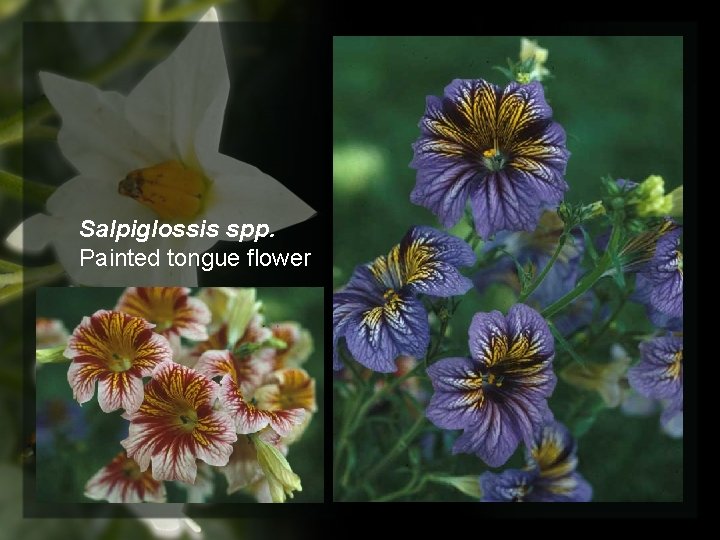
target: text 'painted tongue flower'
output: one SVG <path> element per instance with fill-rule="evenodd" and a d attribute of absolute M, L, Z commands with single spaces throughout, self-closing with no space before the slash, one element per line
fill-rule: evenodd
<path fill-rule="evenodd" d="M 38 214 L 29 219 L 7 239 L 12 246 L 34 252 L 53 244 L 61 263 L 73 281 L 88 285 L 197 285 L 197 268 L 160 266 L 98 267 L 93 264 L 80 265 L 79 248 L 85 248 L 100 252 L 108 250 L 107 238 L 80 238 L 82 220 L 90 219 L 97 223 L 109 223 L 114 219 L 121 223 L 153 223 L 155 219 L 171 224 L 214 223 L 219 225 L 221 237 L 151 238 L 141 245 L 131 238 L 122 238 L 112 246 L 116 252 L 141 249 L 147 254 L 160 247 L 177 251 L 202 253 L 221 240 L 228 225 L 235 223 L 265 223 L 272 232 L 310 218 L 316 212 L 279 182 L 252 166 L 219 153 L 222 124 L 230 89 L 230 84 L 216 11 L 211 9 L 170 56 L 146 75 L 127 96 L 49 73 L 41 73 L 40 78 L 45 95 L 63 120 L 57 141 L 63 153 L 79 174 L 59 187 L 47 202 L 48 215 Z"/>
<path fill-rule="evenodd" d="M 81 404 L 90 400 L 94 394 L 96 380 L 99 384 L 98 401 L 103 412 L 110 412 L 122 408 L 129 413 L 136 412 L 143 400 L 143 376 L 150 376 L 156 366 L 165 361 L 171 361 L 172 355 L 171 347 L 165 338 L 153 332 L 154 325 L 140 318 L 115 311 L 99 310 L 90 317 L 85 317 L 71 336 L 64 354 L 72 360 L 68 373 L 68 381 L 73 391 L 74 398 Z"/>
<path fill-rule="evenodd" d="M 196 459 L 215 466 L 225 466 L 232 451 L 232 445 L 237 439 L 232 420 L 226 412 L 215 408 L 219 387 L 215 382 L 187 367 L 169 361 L 157 367 L 145 389 L 145 399 L 138 411 L 127 417 L 130 421 L 129 437 L 120 442 L 130 457 L 134 458 L 143 472 L 152 464 L 153 476 L 159 480 L 178 480 L 193 484 L 197 472 Z"/>

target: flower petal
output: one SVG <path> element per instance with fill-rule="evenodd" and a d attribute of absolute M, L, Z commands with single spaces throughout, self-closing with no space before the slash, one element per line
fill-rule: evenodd
<path fill-rule="evenodd" d="M 390 336 L 390 331 L 381 314 L 376 316 L 374 310 L 383 310 L 380 306 L 369 312 L 374 315 L 370 316 L 355 315 L 350 319 L 345 328 L 345 337 L 348 348 L 353 357 L 360 363 L 371 370 L 383 373 L 391 373 L 397 370 L 395 360 L 401 353 L 394 341 Z"/>
<path fill-rule="evenodd" d="M 117 193 L 117 182 L 132 170 L 158 163 L 167 159 L 156 152 L 143 136 L 132 127 L 124 117 L 125 98 L 117 92 L 104 92 L 87 83 L 76 81 L 47 72 L 40 72 L 40 80 L 45 94 L 52 105 L 62 118 L 62 126 L 58 135 L 58 143 L 64 155 L 82 175 L 101 185 L 110 186 Z"/>
<path fill-rule="evenodd" d="M 524 501 L 534 482 L 537 475 L 536 471 L 529 471 L 508 469 L 500 473 L 486 472 L 480 476 L 480 483 L 483 495 L 481 501 L 484 502 L 515 502 Z"/>
<path fill-rule="evenodd" d="M 106 368 L 98 363 L 94 362 L 72 362 L 68 370 L 68 381 L 73 391 L 73 398 L 81 404 L 85 403 L 93 397 L 95 390 L 95 383 L 98 377 L 106 372 Z"/>
<path fill-rule="evenodd" d="M 288 435 L 294 427 L 301 424 L 306 413 L 304 409 L 299 408 L 284 410 L 272 410 L 262 409 L 246 401 L 230 376 L 226 375 L 221 382 L 220 401 L 235 420 L 235 428 L 239 434 L 248 434 L 255 433 L 269 426 L 280 436 Z"/>
<path fill-rule="evenodd" d="M 482 377 L 477 371 L 475 362 L 468 358 L 447 358 L 438 361 L 430 366 L 427 371 L 435 391 L 427 408 L 426 415 L 436 426 L 446 429 L 457 429 L 464 428 L 477 422 L 479 410 L 483 405 L 484 397 L 482 386 Z"/>
<path fill-rule="evenodd" d="M 196 163 L 196 144 L 217 151 L 219 144 L 223 119 L 230 86 L 220 31 L 220 25 L 216 22 L 199 22 L 168 57 L 151 71 L 130 93 L 125 104 L 125 114 L 137 132 L 144 134 L 153 148 L 167 159 L 175 159 L 180 156 L 184 163 Z"/>
<path fill-rule="evenodd" d="M 166 492 L 164 483 L 153 478 L 150 471 L 140 472 L 136 463 L 123 452 L 118 453 L 111 462 L 100 470 L 86 483 L 84 496 L 96 500 L 105 500 L 114 503 L 166 502 Z"/>
<path fill-rule="evenodd" d="M 99 377 L 98 394 L 98 402 L 102 411 L 108 413 L 121 408 L 127 413 L 132 414 L 140 408 L 143 400 L 143 383 L 141 378 L 130 374 L 126 372 L 116 373 L 107 372 Z"/>
<path fill-rule="evenodd" d="M 504 464 L 516 450 L 519 443 L 523 438 L 521 433 L 519 433 L 513 417 L 507 414 L 506 408 L 491 400 L 487 399 L 478 411 L 477 423 L 465 429 L 463 433 L 455 442 L 452 453 L 474 453 L 491 467 L 498 467 Z"/>
<path fill-rule="evenodd" d="M 642 395 L 656 399 L 674 399 L 682 395 L 683 385 L 683 372 L 682 365 L 683 345 L 682 338 L 669 336 L 655 338 L 649 341 L 641 343 L 639 347 L 641 358 L 640 362 L 628 370 L 628 380 L 631 386 Z"/>
<path fill-rule="evenodd" d="M 221 231 L 226 231 L 228 225 L 235 223 L 266 223 L 272 233 L 304 221 L 314 216 L 317 212 L 280 182 L 253 166 L 216 152 L 205 152 L 198 155 L 206 175 L 214 180 L 213 188 L 214 196 L 207 208 L 207 220 L 219 224 Z M 226 236 L 226 240 L 237 241 L 237 238 Z"/>
<path fill-rule="evenodd" d="M 194 449 L 185 439 L 180 439 L 175 444 L 167 446 L 164 451 L 154 453 L 151 458 L 153 474 L 154 478 L 158 480 L 176 480 L 192 484 L 194 483 L 197 472 L 197 467 Z"/>
<path fill-rule="evenodd" d="M 506 230 L 515 231 L 531 231 L 536 227 L 542 209 L 541 205 L 543 201 L 537 197 L 534 190 L 529 188 L 523 176 L 512 170 L 500 170 L 486 175 L 476 186 L 470 194 L 471 208 L 477 232 L 485 240 L 496 231 Z"/>

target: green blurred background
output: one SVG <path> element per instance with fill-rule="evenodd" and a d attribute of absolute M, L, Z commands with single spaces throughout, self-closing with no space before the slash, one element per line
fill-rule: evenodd
<path fill-rule="evenodd" d="M 42 444 L 38 436 L 36 465 L 36 493 L 38 502 L 93 502 L 83 496 L 84 486 L 88 479 L 111 460 L 121 449 L 119 441 L 127 436 L 127 422 L 120 417 L 120 411 L 106 414 L 99 409 L 96 396 L 81 408 L 72 400 L 72 392 L 67 380 L 67 364 L 47 364 L 38 369 L 36 377 L 36 403 L 38 418 L 38 435 L 44 428 L 43 436 L 54 435 Z M 262 301 L 266 324 L 294 320 L 311 332 L 315 346 L 312 354 L 303 366 L 316 380 L 318 410 L 302 438 L 290 447 L 288 458 L 294 471 L 301 476 L 303 489 L 288 502 L 322 502 L 324 483 L 323 442 L 324 438 L 323 375 L 323 288 L 257 288 L 258 299 Z M 122 288 L 71 288 L 49 287 L 37 291 L 37 316 L 62 320 L 70 333 L 84 316 L 90 315 L 99 309 L 112 309 L 123 290 Z M 254 502 L 254 498 L 240 493 L 227 496 L 225 492 L 227 485 L 223 475 L 215 474 L 215 493 L 206 502 Z M 173 482 L 167 482 L 168 502 L 185 502 L 186 493 Z M 58 407 L 65 404 L 65 415 L 70 418 L 62 423 L 58 422 Z"/>
<path fill-rule="evenodd" d="M 334 37 L 333 74 L 334 287 L 345 284 L 355 266 L 386 252 L 414 224 L 440 225 L 431 212 L 408 201 L 415 182 L 415 171 L 408 167 L 427 95 L 441 95 L 445 86 L 454 78 L 483 78 L 504 86 L 508 80 L 492 66 L 506 66 L 507 57 L 517 61 L 521 37 Z M 550 51 L 547 65 L 554 77 L 544 82 L 547 98 L 554 111 L 554 119 L 565 128 L 571 156 L 567 167 L 568 201 L 590 203 L 602 195 L 599 179 L 604 175 L 641 181 L 651 174 L 663 175 L 667 191 L 682 184 L 683 156 L 683 45 L 681 37 L 556 37 L 528 36 Z M 592 417 L 594 423 L 580 441 L 580 470 L 594 486 L 596 501 L 682 501 L 682 440 L 674 440 L 660 432 L 658 414 L 644 418 L 626 417 L 617 409 L 605 410 Z M 507 298 L 491 295 L 480 298 L 471 290 L 452 323 L 451 340 L 461 355 L 465 345 L 467 326 L 474 311 L 507 308 Z M 642 308 L 630 304 L 617 324 L 620 331 L 635 332 L 651 331 Z M 471 457 L 464 456 L 442 461 L 447 471 L 456 474 L 481 473 L 485 465 Z M 610 343 L 605 343 L 587 356 L 592 361 L 608 360 Z M 560 383 L 550 406 L 557 409 L 567 398 Z M 630 356 L 637 359 L 637 348 L 629 347 Z M 519 451 L 509 466 L 520 464 Z M 443 499 L 455 496 L 443 491 Z"/>

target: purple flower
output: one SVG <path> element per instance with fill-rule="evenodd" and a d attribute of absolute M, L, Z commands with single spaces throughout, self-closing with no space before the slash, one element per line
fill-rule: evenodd
<path fill-rule="evenodd" d="M 483 493 L 482 502 L 589 502 L 592 497 L 592 487 L 577 471 L 576 444 L 569 432 L 564 426 L 556 422 L 549 422 L 536 431 L 534 438 L 526 454 L 527 466 L 525 470 L 507 470 L 500 473 L 485 472 L 479 477 Z"/>
<path fill-rule="evenodd" d="M 636 284 L 636 298 L 645 299 L 646 305 L 664 315 L 675 318 L 683 317 L 683 262 L 682 253 L 679 249 L 679 239 L 682 232 L 682 227 L 676 227 L 662 235 L 658 241 L 652 259 L 646 263 L 638 273 Z"/>
<path fill-rule="evenodd" d="M 552 394 L 556 381 L 551 365 L 554 355 L 554 342 L 546 322 L 536 311 L 523 304 L 515 304 L 506 317 L 497 311 L 475 314 L 469 329 L 469 347 L 472 358 L 446 358 L 427 368 L 435 391 L 426 412 L 427 417 L 440 428 L 465 430 L 454 444 L 453 453 L 474 453 L 490 466 L 500 466 L 511 456 L 521 441 L 531 442 L 534 431 L 546 421 L 552 419 L 552 414 L 547 405 L 547 398 Z"/>
<path fill-rule="evenodd" d="M 628 370 L 628 380 L 631 386 L 640 394 L 649 398 L 665 400 L 669 403 L 662 415 L 661 422 L 666 425 L 676 414 L 683 411 L 683 337 L 675 336 L 656 337 L 639 345 L 641 361 Z"/>
<path fill-rule="evenodd" d="M 542 207 L 559 203 L 568 187 L 563 177 L 569 155 L 564 129 L 552 119 L 552 111 L 545 99 L 542 85 L 538 82 L 522 85 L 513 82 L 503 89 L 481 79 L 457 79 L 445 88 L 443 99 L 428 95 L 425 114 L 418 123 L 422 133 L 413 146 L 415 156 L 410 165 L 417 170 L 417 183 L 411 194 L 411 201 L 434 212 L 446 228 L 454 225 L 461 218 L 469 198 L 477 232 L 485 239 L 502 230 L 533 230 L 537 224 Z"/>
<path fill-rule="evenodd" d="M 439 297 L 446 297 L 463 294 L 472 288 L 472 282 L 458 272 L 458 267 L 473 265 L 476 257 L 468 244 L 455 237 L 428 227 L 417 226 L 410 229 L 399 244 L 393 247 L 387 256 L 381 256 L 371 263 L 357 267 L 347 286 L 340 292 L 333 294 L 333 368 L 338 369 L 342 367 L 338 357 L 337 345 L 340 338 L 345 337 L 348 349 L 356 360 L 373 371 L 389 373 L 397 370 L 395 359 L 402 354 L 422 359 L 429 345 L 430 333 L 427 312 L 417 295 L 422 294 Z"/>

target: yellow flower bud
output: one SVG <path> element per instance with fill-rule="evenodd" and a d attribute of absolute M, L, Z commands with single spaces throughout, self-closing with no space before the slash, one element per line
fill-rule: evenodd
<path fill-rule="evenodd" d="M 537 41 L 523 38 L 521 40 L 520 60 L 525 61 L 531 58 L 538 64 L 543 64 L 547 61 L 548 55 L 548 50 L 539 46 Z"/>
<path fill-rule="evenodd" d="M 256 290 L 253 288 L 240 288 L 235 290 L 234 298 L 228 303 L 228 315 L 227 319 L 228 327 L 228 343 L 233 345 L 243 336 L 248 325 L 261 306 L 261 302 L 256 302 Z"/>
<path fill-rule="evenodd" d="M 548 50 L 539 46 L 537 41 L 521 38 L 520 62 L 526 62 L 532 60 L 532 70 L 528 73 L 518 73 L 515 79 L 523 85 L 534 80 L 541 81 L 551 73 L 544 65 L 548 58 Z"/>
<path fill-rule="evenodd" d="M 301 480 L 299 476 L 293 472 L 287 460 L 276 447 L 266 442 L 257 433 L 249 435 L 256 449 L 258 462 L 268 482 L 272 502 L 285 502 L 286 497 L 293 498 L 293 491 L 302 491 Z"/>
<path fill-rule="evenodd" d="M 633 194 L 636 205 L 636 211 L 639 216 L 646 217 L 682 216 L 682 187 L 675 190 L 670 194 L 665 195 L 664 182 L 663 177 L 656 175 L 652 175 L 638 185 Z"/>

